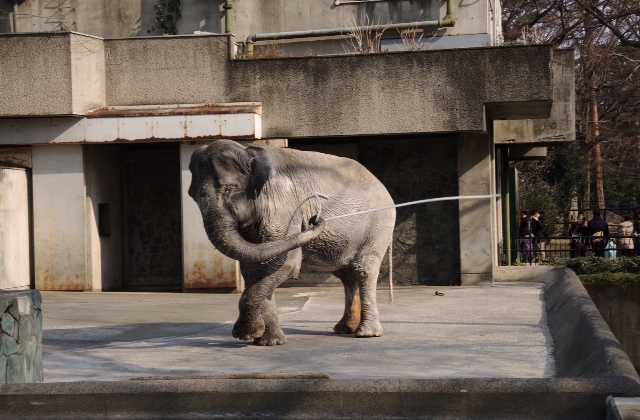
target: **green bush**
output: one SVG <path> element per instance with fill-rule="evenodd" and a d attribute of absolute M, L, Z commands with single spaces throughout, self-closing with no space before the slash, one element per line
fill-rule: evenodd
<path fill-rule="evenodd" d="M 640 274 L 640 257 L 622 257 L 615 259 L 607 259 L 596 257 L 587 257 L 583 258 L 577 258 L 566 260 L 564 263 L 565 266 L 572 269 L 577 275 L 587 275 L 605 273 L 623 273 Z"/>
<path fill-rule="evenodd" d="M 583 275 L 579 275 L 580 280 L 585 284 L 640 284 L 640 274 L 634 273 L 621 273 L 602 273 Z"/>
<path fill-rule="evenodd" d="M 584 284 L 640 284 L 640 257 L 622 257 L 615 259 L 608 259 L 597 257 L 583 257 L 565 260 L 558 258 L 554 258 L 544 261 L 545 265 L 564 266 L 573 270 Z"/>

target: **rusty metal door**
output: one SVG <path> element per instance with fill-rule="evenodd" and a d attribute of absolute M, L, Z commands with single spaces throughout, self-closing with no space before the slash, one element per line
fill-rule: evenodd
<path fill-rule="evenodd" d="M 181 288 L 183 276 L 182 269 L 182 235 L 179 150 L 177 144 L 159 145 L 143 145 L 123 148 L 123 179 L 124 183 L 123 220 L 124 288 L 129 289 L 168 289 Z"/>

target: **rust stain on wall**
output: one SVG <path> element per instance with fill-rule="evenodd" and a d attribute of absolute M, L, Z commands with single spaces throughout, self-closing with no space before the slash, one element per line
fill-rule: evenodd
<path fill-rule="evenodd" d="M 36 276 L 36 286 L 38 290 L 53 291 L 57 290 L 70 291 L 82 291 L 86 289 L 85 285 L 84 276 L 79 274 L 69 275 L 63 277 L 55 274 L 46 274 L 40 278 Z"/>
<path fill-rule="evenodd" d="M 12 147 L 0 147 L 0 163 L 7 163 L 12 165 L 16 165 L 21 167 L 32 168 L 32 162 L 31 147 L 29 146 L 16 147 L 10 146 Z"/>
<path fill-rule="evenodd" d="M 185 280 L 184 287 L 188 289 L 209 288 L 237 288 L 236 279 L 235 265 L 224 264 L 223 257 L 215 255 L 210 261 L 195 261 L 189 269 L 185 270 Z"/>
<path fill-rule="evenodd" d="M 200 104 L 198 105 L 179 105 L 159 107 L 103 107 L 87 111 L 87 118 L 142 117 L 192 115 L 207 115 L 214 114 L 218 115 L 229 114 L 251 114 L 262 115 L 262 105 L 220 104 Z"/>

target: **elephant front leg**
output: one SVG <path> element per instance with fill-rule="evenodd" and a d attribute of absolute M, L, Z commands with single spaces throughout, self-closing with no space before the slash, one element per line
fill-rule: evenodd
<path fill-rule="evenodd" d="M 275 288 L 288 279 L 296 276 L 300 269 L 301 257 L 301 251 L 299 249 L 290 252 L 281 258 L 256 265 L 246 265 L 242 267 L 242 272 L 246 285 L 246 289 L 242 295 L 239 305 L 240 315 L 233 328 L 233 336 L 242 340 L 254 340 L 257 345 L 269 345 L 284 344 L 286 340 L 284 334 L 279 326 L 273 296 Z"/>
<path fill-rule="evenodd" d="M 242 294 L 239 305 L 239 315 L 238 319 L 235 323 L 232 332 L 232 336 L 241 340 L 248 341 L 253 340 L 262 336 L 265 330 L 265 323 L 262 317 L 262 302 L 254 302 L 255 297 L 248 293 L 251 288 L 247 288 Z"/>
<path fill-rule="evenodd" d="M 274 294 L 272 294 L 270 298 L 266 299 L 263 303 L 262 308 L 262 316 L 265 328 L 262 336 L 254 340 L 254 344 L 262 346 L 269 346 L 285 344 L 286 342 L 286 337 L 279 324 L 277 316 Z"/>

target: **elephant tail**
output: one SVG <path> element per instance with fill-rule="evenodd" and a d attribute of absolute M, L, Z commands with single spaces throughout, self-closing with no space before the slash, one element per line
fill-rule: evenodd
<path fill-rule="evenodd" d="M 393 246 L 393 240 L 392 240 L 389 245 L 388 250 L 388 261 L 389 283 L 389 304 L 392 304 L 394 300 L 393 291 L 393 254 L 392 250 Z"/>

